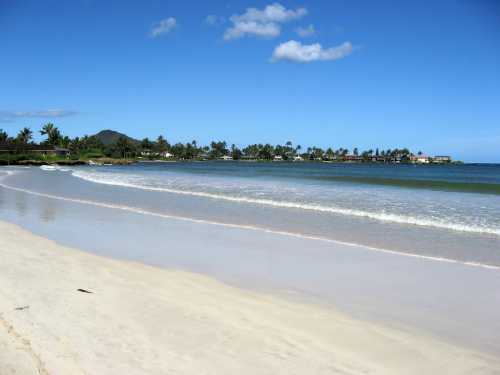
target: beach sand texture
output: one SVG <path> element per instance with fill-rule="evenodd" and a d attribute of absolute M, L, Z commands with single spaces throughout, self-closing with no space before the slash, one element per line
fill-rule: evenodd
<path fill-rule="evenodd" d="M 500 374 L 500 359 L 458 347 L 412 331 L 403 331 L 353 319 L 332 309 L 289 301 L 228 286 L 208 277 L 181 271 L 160 269 L 136 263 L 107 259 L 64 247 L 12 225 L 0 221 L 0 374 L 306 374 Z M 79 292 L 79 287 L 93 293 Z"/>

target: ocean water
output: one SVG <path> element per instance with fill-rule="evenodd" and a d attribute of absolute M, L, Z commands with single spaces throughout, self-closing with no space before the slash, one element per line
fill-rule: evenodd
<path fill-rule="evenodd" d="M 317 163 L 194 162 L 190 163 L 140 163 L 129 166 L 106 166 L 92 167 L 11 169 L 9 177 L 2 180 L 4 186 L 65 199 L 84 200 L 88 203 L 106 204 L 140 212 L 145 215 L 161 215 L 286 233 L 294 235 L 368 246 L 373 248 L 489 266 L 500 266 L 500 165 L 447 165 L 425 166 L 403 165 L 372 165 Z"/>

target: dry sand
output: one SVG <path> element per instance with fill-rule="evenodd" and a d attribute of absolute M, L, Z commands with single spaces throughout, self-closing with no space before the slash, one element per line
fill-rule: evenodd
<path fill-rule="evenodd" d="M 398 330 L 353 319 L 334 310 L 295 302 L 234 288 L 204 276 L 185 272 L 155 268 L 136 263 L 107 259 L 64 247 L 9 224 L 0 222 L 0 375 L 15 374 L 310 374 L 500 374 L 500 359 L 455 346 L 415 332 Z M 78 292 L 78 288 L 89 290 L 92 294 Z"/>

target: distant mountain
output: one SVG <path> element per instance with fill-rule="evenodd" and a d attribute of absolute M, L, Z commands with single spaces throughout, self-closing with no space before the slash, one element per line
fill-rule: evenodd
<path fill-rule="evenodd" d="M 104 145 L 108 145 L 116 143 L 116 142 L 120 137 L 124 137 L 128 140 L 133 143 L 139 143 L 139 141 L 119 132 L 111 130 L 103 130 L 98 133 L 94 135 L 95 137 L 101 141 Z"/>

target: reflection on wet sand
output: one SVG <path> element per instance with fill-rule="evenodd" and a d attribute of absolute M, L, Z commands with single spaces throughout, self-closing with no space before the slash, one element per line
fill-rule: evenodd
<path fill-rule="evenodd" d="M 47 201 L 42 201 L 39 210 L 39 215 L 41 220 L 45 222 L 48 222 L 53 221 L 56 219 L 57 211 L 57 202 L 49 200 L 45 200 Z"/>

